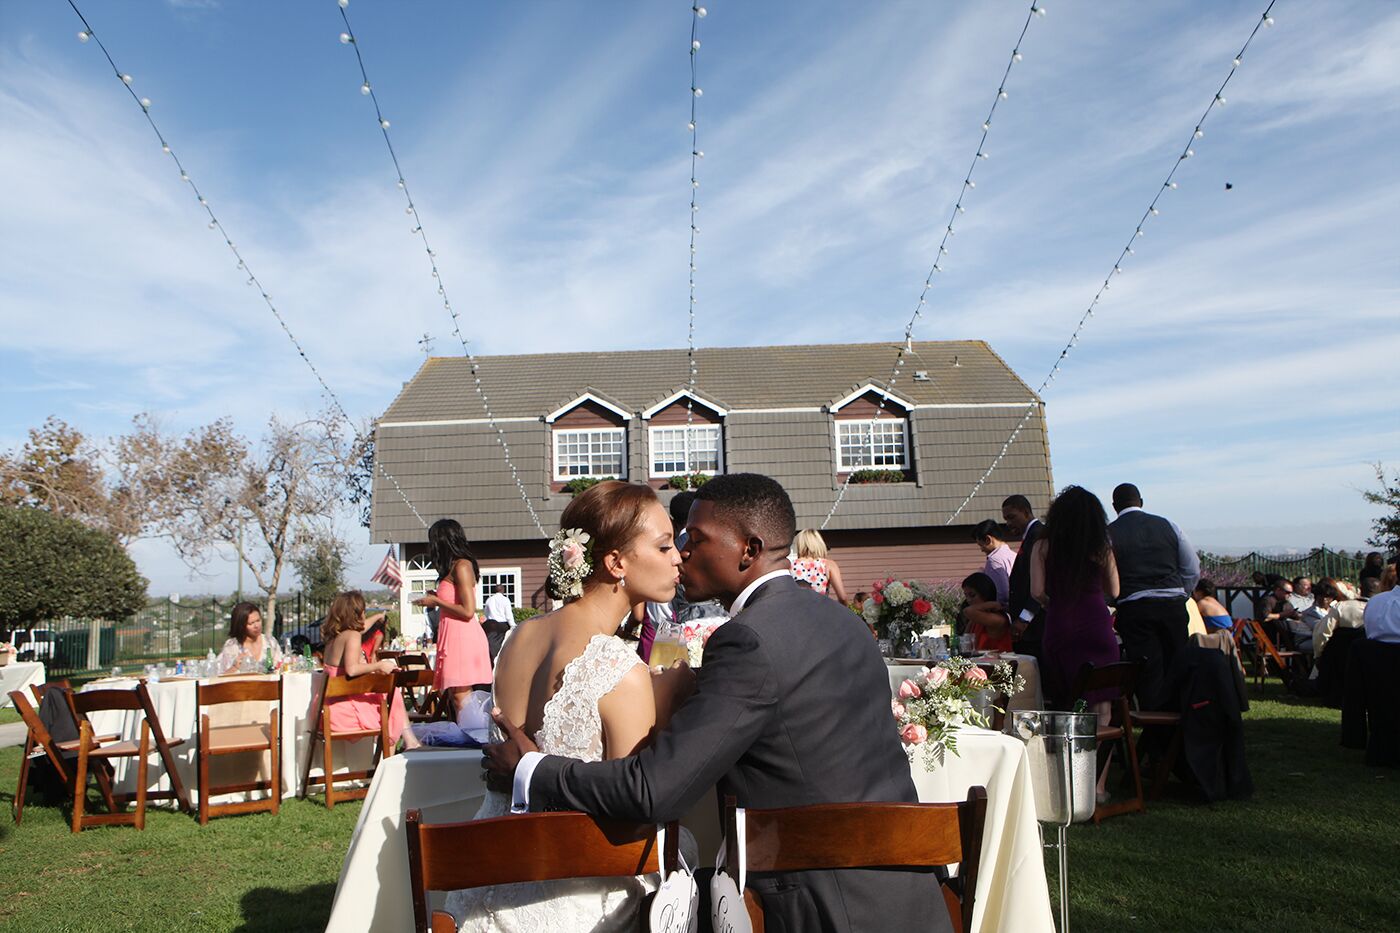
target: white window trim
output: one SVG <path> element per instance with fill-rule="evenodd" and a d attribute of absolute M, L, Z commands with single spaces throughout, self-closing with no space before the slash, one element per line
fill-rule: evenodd
<path fill-rule="evenodd" d="M 687 390 L 680 390 L 652 406 L 641 413 L 642 420 L 650 420 L 657 414 L 674 403 L 687 398 L 713 412 L 723 419 L 729 412 L 715 403 Z"/>
<path fill-rule="evenodd" d="M 483 581 L 487 574 L 499 576 L 512 575 L 515 579 L 515 595 L 512 600 L 513 607 L 517 609 L 522 608 L 523 567 L 495 567 L 481 566 L 481 577 L 476 583 L 477 599 L 477 605 L 484 611 L 485 600 L 489 594 L 484 592 Z"/>
<path fill-rule="evenodd" d="M 838 473 L 850 473 L 865 469 L 891 469 L 908 470 L 912 468 L 910 459 L 911 439 L 909 420 L 905 418 L 889 418 L 841 419 L 833 419 L 833 442 Z M 843 462 L 840 438 L 840 425 L 860 425 L 865 426 L 875 422 L 892 423 L 896 421 L 901 422 L 903 430 L 903 457 L 900 465 L 849 465 Z"/>
<path fill-rule="evenodd" d="M 559 428 L 552 431 L 552 437 L 554 461 L 553 472 L 554 481 L 566 483 L 574 479 L 591 478 L 600 478 L 613 475 L 622 480 L 627 480 L 628 458 L 627 428 L 622 427 L 600 426 L 583 428 Z M 622 440 L 621 459 L 621 470 L 615 474 L 606 473 L 596 474 L 563 474 L 561 470 L 559 445 L 562 437 L 572 434 L 587 434 L 590 433 L 611 433 L 620 436 Z"/>
<path fill-rule="evenodd" d="M 915 407 L 914 403 L 872 383 L 866 383 L 855 391 L 829 405 L 828 410 L 834 414 L 867 393 L 873 393 L 880 397 L 887 403 L 892 402 L 898 405 L 906 411 L 910 411 Z"/>
<path fill-rule="evenodd" d="M 591 393 L 585 393 L 545 416 L 545 422 L 551 424 L 567 413 L 585 402 L 592 402 L 617 415 L 625 422 L 630 421 L 632 417 L 631 413 L 626 411 L 614 404 Z"/>
<path fill-rule="evenodd" d="M 648 468 L 652 478 L 663 479 L 679 476 L 688 475 L 693 471 L 655 471 L 655 435 L 657 431 L 672 430 L 684 430 L 688 428 L 714 428 L 718 435 L 716 475 L 723 473 L 725 468 L 725 442 L 723 426 L 719 424 L 697 423 L 689 426 L 683 424 L 655 426 L 648 428 Z M 689 451 L 686 450 L 686 462 L 689 463 Z"/>

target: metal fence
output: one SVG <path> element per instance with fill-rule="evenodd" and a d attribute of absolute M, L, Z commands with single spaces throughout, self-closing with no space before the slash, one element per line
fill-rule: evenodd
<path fill-rule="evenodd" d="M 1356 580 L 1364 563 L 1364 558 L 1331 550 L 1324 545 L 1303 555 L 1263 555 L 1255 552 L 1239 557 L 1224 557 L 1208 554 L 1201 554 L 1202 574 L 1221 586 L 1242 586 L 1251 584 L 1254 573 L 1274 574 L 1292 579 L 1299 576 L 1307 576 L 1315 580 L 1325 577 Z"/>
<path fill-rule="evenodd" d="M 71 677 L 158 662 L 205 657 L 211 650 L 217 655 L 228 636 L 230 614 L 235 602 L 212 598 L 194 601 L 164 599 L 151 602 L 144 609 L 124 621 L 66 619 L 38 625 L 29 633 L 15 632 L 14 639 L 21 658 L 44 661 L 47 674 L 52 677 Z M 263 630 L 278 638 L 323 619 L 328 603 L 299 592 L 278 598 L 276 617 L 270 626 L 265 621 Z M 261 605 L 261 600 L 249 600 Z"/>

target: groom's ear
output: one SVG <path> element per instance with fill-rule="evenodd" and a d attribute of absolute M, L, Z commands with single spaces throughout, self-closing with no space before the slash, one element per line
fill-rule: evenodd
<path fill-rule="evenodd" d="M 740 560 L 741 570 L 746 571 L 761 559 L 766 549 L 763 539 L 756 535 L 749 535 L 744 541 L 744 545 Z"/>

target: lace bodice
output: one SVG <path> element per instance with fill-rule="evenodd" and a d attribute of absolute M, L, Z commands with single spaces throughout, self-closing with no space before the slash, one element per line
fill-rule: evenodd
<path fill-rule="evenodd" d="M 583 652 L 567 664 L 562 672 L 560 688 L 545 704 L 541 727 L 534 740 L 543 753 L 588 761 L 602 761 L 604 751 L 601 719 L 597 703 L 615 688 L 621 680 L 633 667 L 644 663 L 629 645 L 616 636 L 596 635 L 590 639 Z"/>

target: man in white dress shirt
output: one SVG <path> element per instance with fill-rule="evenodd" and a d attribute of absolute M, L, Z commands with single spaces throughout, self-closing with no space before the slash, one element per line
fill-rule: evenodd
<path fill-rule="evenodd" d="M 486 621 L 485 630 L 487 635 L 490 657 L 493 664 L 507 635 L 514 623 L 513 606 L 502 584 L 497 584 L 493 589 L 492 595 L 485 601 L 484 609 Z"/>

